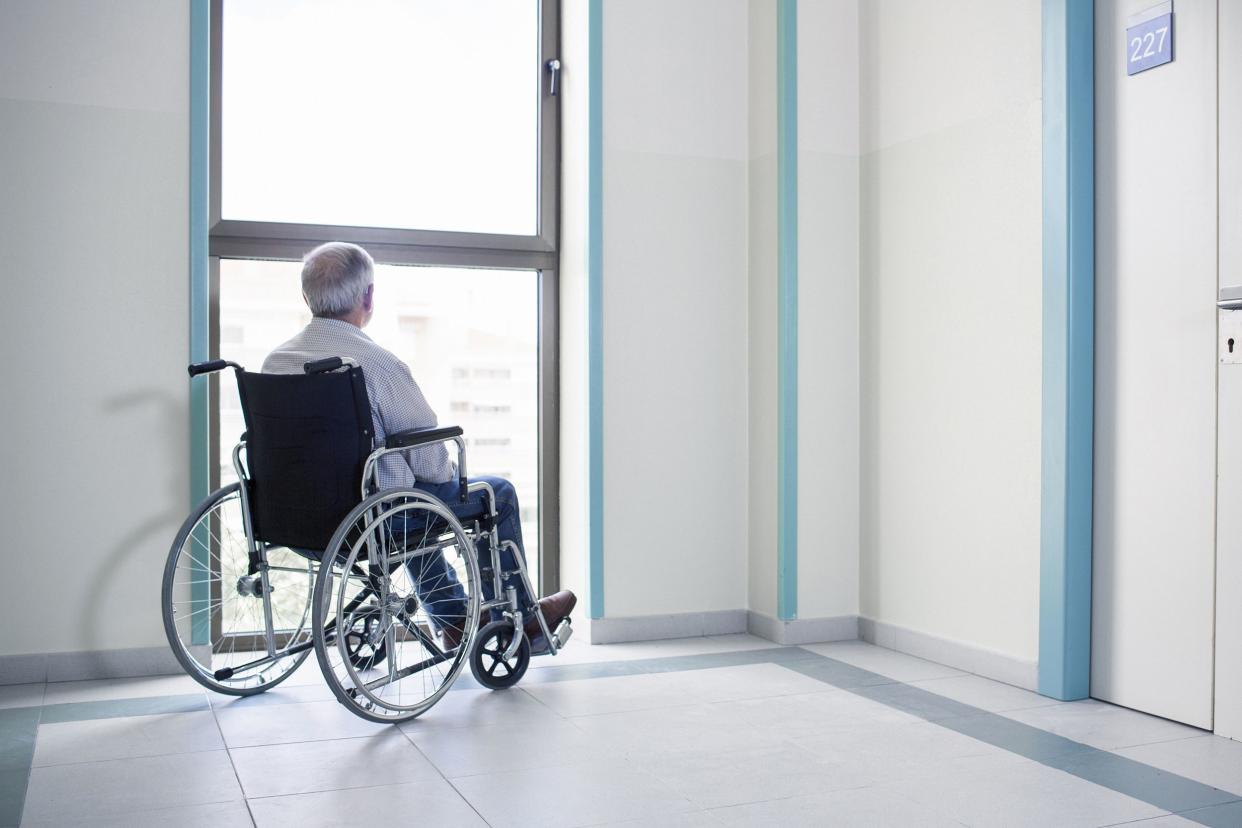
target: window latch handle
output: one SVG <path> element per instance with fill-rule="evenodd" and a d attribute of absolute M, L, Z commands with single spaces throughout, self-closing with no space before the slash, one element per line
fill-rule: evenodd
<path fill-rule="evenodd" d="M 549 74 L 549 96 L 555 96 L 558 94 L 558 84 L 561 67 L 561 63 L 558 59 L 554 58 L 547 61 L 545 66 Z"/>

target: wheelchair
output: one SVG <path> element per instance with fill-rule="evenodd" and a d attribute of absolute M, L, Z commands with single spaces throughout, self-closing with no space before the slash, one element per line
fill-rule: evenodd
<path fill-rule="evenodd" d="M 487 482 L 467 482 L 465 444 L 460 426 L 392 433 L 376 446 L 363 370 L 350 360 L 337 357 L 306 363 L 303 375 L 252 374 L 236 363 L 218 359 L 189 366 L 190 378 L 232 369 L 237 380 L 246 430 L 231 454 L 237 481 L 210 494 L 185 520 L 170 550 L 162 585 L 162 614 L 169 645 L 186 672 L 211 691 L 238 696 L 259 694 L 287 680 L 313 651 L 334 697 L 360 717 L 385 724 L 406 721 L 425 713 L 449 690 L 468 661 L 476 682 L 495 691 L 515 685 L 525 674 L 536 642 L 541 655 L 555 655 L 573 633 L 568 617 L 551 630 L 534 596 L 521 551 L 507 540 L 517 569 L 504 571 L 496 523 L 495 496 Z M 386 456 L 441 442 L 456 444 L 461 499 L 480 491 L 488 504 L 483 518 L 463 525 L 444 501 L 418 489 L 379 487 L 379 461 Z M 532 643 L 523 628 L 533 614 L 542 635 Z M 512 579 L 517 578 L 534 604 L 522 606 Z"/>

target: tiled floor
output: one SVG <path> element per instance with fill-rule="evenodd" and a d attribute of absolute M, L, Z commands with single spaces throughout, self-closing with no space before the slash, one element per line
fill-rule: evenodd
<path fill-rule="evenodd" d="M 172 677 L 0 687 L 0 825 L 312 826 L 379 823 L 454 826 L 896 826 L 1242 826 L 1242 745 L 1173 723 L 1097 702 L 1058 703 L 1027 691 L 859 642 L 784 648 L 750 636 L 721 637 L 592 647 L 576 642 L 555 659 L 537 659 L 520 687 L 498 694 L 472 687 L 468 677 L 423 718 L 394 728 L 366 723 L 339 706 L 309 661 L 291 681 L 262 696 L 239 700 L 209 694 L 188 678 Z"/>

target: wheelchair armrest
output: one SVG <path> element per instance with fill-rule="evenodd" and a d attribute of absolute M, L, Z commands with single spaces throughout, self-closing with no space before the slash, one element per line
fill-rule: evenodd
<path fill-rule="evenodd" d="M 411 429 L 387 435 L 384 444 L 386 449 L 410 448 L 450 440 L 461 436 L 465 433 L 460 426 L 445 426 L 431 429 Z"/>

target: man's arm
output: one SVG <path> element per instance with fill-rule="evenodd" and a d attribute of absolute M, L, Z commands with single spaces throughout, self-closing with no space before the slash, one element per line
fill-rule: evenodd
<path fill-rule="evenodd" d="M 394 365 L 379 378 L 375 384 L 378 398 L 372 401 L 377 416 L 386 435 L 408 430 L 434 428 L 439 424 L 437 417 L 405 363 L 394 359 Z M 410 451 L 404 454 L 415 477 L 430 482 L 446 482 L 456 475 L 445 444 L 439 443 Z"/>

